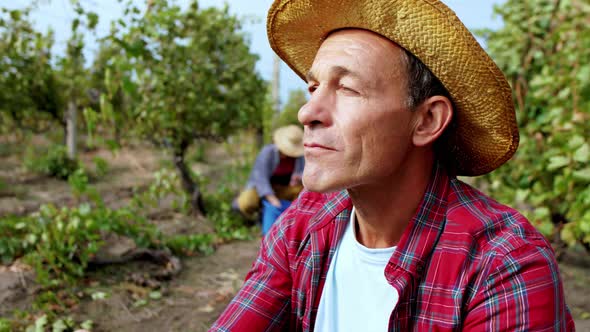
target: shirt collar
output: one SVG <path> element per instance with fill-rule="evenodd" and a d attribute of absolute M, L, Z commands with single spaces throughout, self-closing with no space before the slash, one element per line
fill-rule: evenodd
<path fill-rule="evenodd" d="M 430 255 L 443 231 L 446 218 L 447 202 L 447 196 L 449 189 L 449 178 L 445 170 L 439 163 L 435 163 L 431 175 L 430 181 L 417 210 L 405 230 L 389 263 L 400 267 L 415 276 L 421 274 Z M 314 216 L 309 225 L 310 232 L 316 231 L 337 220 L 349 222 L 352 209 L 352 202 L 346 190 L 331 194 L 326 202 L 322 211 Z M 345 226 L 336 228 L 336 239 L 340 239 L 344 232 Z M 333 242 L 337 244 L 339 240 Z"/>
<path fill-rule="evenodd" d="M 444 229 L 446 219 L 447 205 L 447 196 L 450 189 L 449 184 L 449 178 L 443 167 L 435 162 L 429 184 L 414 216 L 408 225 L 399 242 L 397 249 L 392 256 L 389 263 L 396 265 L 416 276 L 422 274 L 425 266 L 438 240 Z"/>

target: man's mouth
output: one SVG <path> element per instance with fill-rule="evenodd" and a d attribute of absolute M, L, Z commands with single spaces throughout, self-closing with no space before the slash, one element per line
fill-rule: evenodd
<path fill-rule="evenodd" d="M 336 149 L 330 147 L 317 143 L 304 143 L 304 147 L 307 149 L 320 149 L 327 150 L 336 151 Z"/>

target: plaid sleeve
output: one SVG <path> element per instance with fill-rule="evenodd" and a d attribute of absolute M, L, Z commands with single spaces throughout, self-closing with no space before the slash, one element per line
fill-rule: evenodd
<path fill-rule="evenodd" d="M 574 331 L 573 320 L 565 304 L 564 295 L 556 261 L 550 248 L 543 246 L 524 245 L 501 257 L 495 258 L 490 267 L 490 274 L 483 283 L 482 288 L 471 302 L 464 322 L 463 331 Z"/>
<path fill-rule="evenodd" d="M 288 324 L 289 314 L 291 304 L 290 299 L 292 281 L 288 266 L 287 246 L 280 227 L 273 227 L 263 240 L 259 254 L 246 278 L 244 285 L 209 331 L 245 331 L 249 332 L 264 331 L 279 331 Z"/>

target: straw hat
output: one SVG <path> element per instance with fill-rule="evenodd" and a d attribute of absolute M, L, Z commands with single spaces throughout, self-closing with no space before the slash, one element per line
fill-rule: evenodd
<path fill-rule="evenodd" d="M 456 125 L 448 138 L 446 150 L 455 162 L 455 169 L 459 175 L 482 175 L 495 169 L 511 158 L 518 146 L 519 138 L 510 86 L 499 69 L 453 12 L 441 2 L 436 0 L 275 0 L 268 13 L 267 31 L 271 47 L 303 80 L 310 68 L 321 44 L 332 31 L 345 28 L 357 28 L 372 31 L 393 41 L 413 54 L 423 62 L 443 84 L 452 96 L 456 109 L 454 114 Z"/>
<path fill-rule="evenodd" d="M 297 158 L 303 156 L 304 152 L 303 139 L 303 130 L 299 126 L 293 125 L 289 125 L 282 127 L 278 128 L 274 133 L 273 138 L 274 143 L 277 147 L 280 152 L 290 157 Z"/>

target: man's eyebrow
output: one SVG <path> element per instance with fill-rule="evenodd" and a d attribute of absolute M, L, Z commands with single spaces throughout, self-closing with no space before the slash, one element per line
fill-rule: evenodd
<path fill-rule="evenodd" d="M 361 75 L 360 74 L 345 67 L 341 66 L 334 66 L 330 68 L 330 76 L 332 77 L 341 78 L 345 76 L 350 76 L 357 79 L 362 79 Z M 317 79 L 311 69 L 306 75 L 306 80 L 307 82 L 312 81 L 317 81 Z"/>

